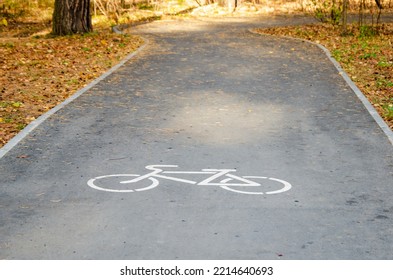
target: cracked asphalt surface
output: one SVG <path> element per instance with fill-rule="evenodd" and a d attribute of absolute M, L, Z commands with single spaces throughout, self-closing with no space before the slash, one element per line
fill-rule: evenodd
<path fill-rule="evenodd" d="M 323 52 L 316 46 L 302 41 L 258 35 L 249 32 L 249 28 L 287 23 L 282 19 L 256 20 L 225 20 L 156 22 L 132 28 L 131 32 L 143 35 L 148 41 L 145 47 L 126 64 L 49 118 L 0 159 L 0 259 L 393 259 L 393 147 L 386 136 Z M 199 171 L 207 169 L 231 169 L 231 175 L 245 176 L 262 184 L 257 187 L 238 187 L 265 194 L 242 194 L 222 188 L 220 184 L 231 184 L 232 180 L 212 180 L 216 185 L 200 185 L 156 177 L 159 186 L 145 191 L 123 192 L 102 191 L 88 186 L 87 181 L 104 175 L 131 174 L 130 179 L 151 172 L 145 168 L 151 165 L 178 165 L 161 169 L 173 171 Z M 146 188 L 155 180 L 147 179 L 131 184 L 120 184 L 114 176 L 95 180 L 101 188 L 114 189 Z M 201 183 L 208 175 L 194 173 L 166 174 Z M 274 178 L 291 183 L 292 189 L 275 194 L 266 194 L 282 187 L 282 183 L 260 177 Z"/>

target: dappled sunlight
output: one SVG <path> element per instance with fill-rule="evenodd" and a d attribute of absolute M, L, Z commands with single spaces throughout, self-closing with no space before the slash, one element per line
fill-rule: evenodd
<path fill-rule="evenodd" d="M 188 32 L 186 33 L 195 32 L 201 32 L 211 30 L 212 25 L 207 22 L 188 20 L 187 23 L 193 22 L 190 24 L 174 24 L 174 20 L 160 20 L 162 21 L 157 21 L 142 25 L 134 27 L 130 30 L 134 33 L 138 33 L 138 32 L 154 34 L 169 33 L 179 33 Z"/>
<path fill-rule="evenodd" d="M 221 92 L 200 93 L 193 98 L 185 101 L 179 110 L 169 122 L 169 128 L 175 130 L 183 130 L 191 138 L 197 141 L 205 144 L 220 145 L 230 145 L 248 143 L 262 140 L 261 138 L 267 137 L 279 128 L 284 119 L 285 106 L 268 103 L 260 103 L 242 99 L 233 94 Z"/>

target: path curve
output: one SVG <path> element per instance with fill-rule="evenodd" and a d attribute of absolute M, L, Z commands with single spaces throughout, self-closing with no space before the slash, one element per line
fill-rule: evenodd
<path fill-rule="evenodd" d="M 22 139 L 0 159 L 0 259 L 393 259 L 392 212 L 393 147 L 384 133 L 320 47 L 299 41 L 251 34 L 248 28 L 284 23 L 298 19 L 273 19 L 248 22 L 242 19 L 199 21 L 172 21 L 151 23 L 129 30 L 149 38 L 149 44 L 130 60 L 49 117 Z M 194 171 L 178 181 L 160 178 L 158 187 L 141 192 L 113 193 L 91 188 L 87 183 L 93 178 L 113 174 L 146 174 L 150 165 L 178 165 L 178 171 Z M 206 169 L 227 170 L 250 181 L 259 178 L 276 178 L 293 186 L 288 191 L 269 195 L 252 195 L 228 191 L 217 186 L 213 177 L 207 179 L 197 172 Z M 264 185 L 266 194 L 281 181 L 266 180 L 273 185 Z M 205 181 L 209 185 L 190 184 Z"/>

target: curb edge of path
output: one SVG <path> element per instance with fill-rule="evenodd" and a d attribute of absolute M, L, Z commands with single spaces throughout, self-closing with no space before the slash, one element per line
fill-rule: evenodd
<path fill-rule="evenodd" d="M 57 105 L 33 121 L 17 134 L 8 142 L 0 149 L 0 159 L 3 157 L 14 147 L 27 136 L 36 128 L 55 113 L 60 110 L 99 83 L 112 74 L 143 50 L 149 42 L 149 40 L 143 37 L 144 43 L 134 51 L 130 53 L 117 64 L 111 68 L 107 71 L 84 87 L 78 90 L 72 95 L 66 99 L 61 103 Z"/>
<path fill-rule="evenodd" d="M 323 45 L 312 42 L 308 42 L 317 45 L 321 49 L 322 49 L 333 64 L 339 72 L 339 73 L 354 92 L 363 104 L 370 114 L 380 127 L 386 135 L 393 146 L 393 132 L 387 124 L 382 118 L 367 98 L 363 93 L 350 78 L 337 61 L 333 57 L 328 49 L 326 49 Z"/>
<path fill-rule="evenodd" d="M 385 134 L 392 145 L 393 145 L 393 132 L 387 124 L 382 118 L 360 89 L 356 85 L 350 78 L 340 65 L 334 58 L 328 49 L 322 45 L 305 39 L 296 38 L 288 36 L 275 36 L 276 37 L 280 37 L 300 41 L 312 44 L 318 46 L 322 50 L 332 63 L 338 71 L 339 74 L 345 81 L 353 91 L 375 121 Z M 258 33 L 250 29 L 248 31 L 254 34 L 260 35 L 271 36 L 275 35 L 265 34 Z"/>

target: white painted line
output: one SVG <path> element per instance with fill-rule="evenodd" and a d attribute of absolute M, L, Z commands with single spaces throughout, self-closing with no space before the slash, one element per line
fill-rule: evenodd
<path fill-rule="evenodd" d="M 153 175 L 156 177 L 170 180 L 178 182 L 186 183 L 191 184 L 195 184 L 198 182 L 189 180 L 178 178 L 167 176 L 161 175 L 155 174 L 157 175 Z"/>
<path fill-rule="evenodd" d="M 112 178 L 123 177 L 132 177 L 136 176 L 138 177 L 140 175 L 132 174 L 114 174 L 110 175 L 106 175 L 97 177 L 90 179 L 87 183 L 91 188 L 102 191 L 111 192 L 124 193 L 128 193 L 137 191 L 143 191 L 152 189 L 158 186 L 159 182 L 157 179 L 151 177 L 146 179 L 149 179 L 152 183 L 146 187 L 133 189 L 120 189 L 107 188 L 101 187 L 96 184 L 96 181 L 98 180 L 114 177 Z"/>
<path fill-rule="evenodd" d="M 46 120 L 58 111 L 76 99 L 81 95 L 89 90 L 116 71 L 127 62 L 135 56 L 141 51 L 145 48 L 148 43 L 147 39 L 143 38 L 145 43 L 135 51 L 126 56 L 125 58 L 106 72 L 83 88 L 79 90 L 63 102 L 56 106 L 33 121 L 22 130 L 15 136 L 5 145 L 0 149 L 0 159 L 4 156 L 21 141 Z"/>
<path fill-rule="evenodd" d="M 322 50 L 323 50 L 326 55 L 333 64 L 343 78 L 346 82 L 363 104 L 369 113 L 373 118 L 388 138 L 393 146 L 393 132 L 390 128 L 378 113 L 366 97 L 361 91 L 349 77 L 347 73 L 343 70 L 339 63 L 334 59 L 329 50 L 322 45 L 305 39 L 296 38 L 287 36 L 276 36 L 268 34 L 262 34 L 265 36 L 281 37 L 290 39 L 309 43 L 318 46 Z M 248 31 L 254 34 L 263 35 L 256 32 L 251 29 Z"/>
<path fill-rule="evenodd" d="M 223 179 L 220 183 L 220 184 L 224 185 L 229 182 L 233 180 L 232 178 L 225 178 L 227 179 Z"/>

